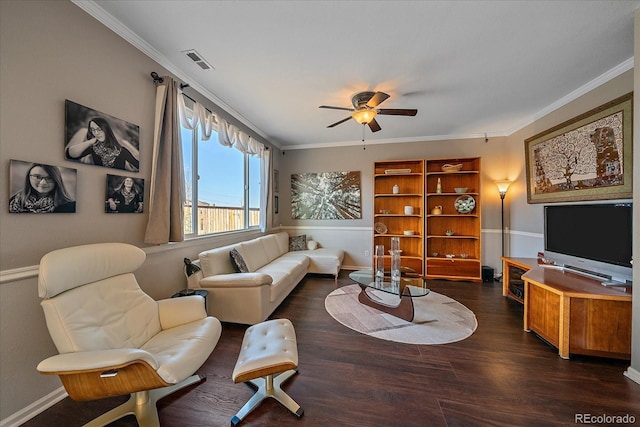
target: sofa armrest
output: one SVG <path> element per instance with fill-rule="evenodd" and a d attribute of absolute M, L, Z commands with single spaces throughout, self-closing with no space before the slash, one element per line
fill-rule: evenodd
<path fill-rule="evenodd" d="M 186 296 L 178 298 L 166 299 L 158 301 L 158 309 L 161 328 L 164 330 L 177 326 L 203 319 L 208 316 L 205 310 L 205 305 L 201 296 L 195 295 L 191 296 Z"/>
<path fill-rule="evenodd" d="M 68 353 L 61 354 L 49 357 L 38 364 L 37 369 L 40 373 L 57 374 L 72 373 L 82 371 L 98 370 L 102 369 L 106 370 L 115 369 L 134 362 L 139 361 L 145 362 L 154 369 L 158 369 L 158 364 L 156 360 L 149 352 L 134 348 L 125 348 L 121 349 L 100 350 Z"/>
<path fill-rule="evenodd" d="M 209 288 L 221 288 L 256 287 L 266 285 L 270 285 L 273 281 L 272 277 L 264 273 L 251 272 L 253 273 L 244 273 L 222 274 L 203 278 L 199 282 L 199 286 L 204 289 Z"/>

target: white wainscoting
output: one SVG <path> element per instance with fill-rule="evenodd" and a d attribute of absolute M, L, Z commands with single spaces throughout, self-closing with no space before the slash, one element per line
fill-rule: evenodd
<path fill-rule="evenodd" d="M 291 236 L 305 234 L 308 240 L 316 240 L 322 247 L 339 248 L 345 250 L 345 258 L 343 262 L 343 270 L 354 270 L 371 267 L 372 263 L 371 251 L 373 244 L 373 231 L 371 227 L 341 227 L 319 226 L 281 226 L 280 230 L 287 231 Z M 482 263 L 493 268 L 496 273 L 501 272 L 501 233 L 499 229 L 482 229 Z M 507 232 L 505 234 L 505 253 L 509 256 L 508 246 L 517 247 L 519 251 L 517 256 L 527 257 L 531 256 L 535 257 L 542 240 L 542 236 L 524 232 Z"/>

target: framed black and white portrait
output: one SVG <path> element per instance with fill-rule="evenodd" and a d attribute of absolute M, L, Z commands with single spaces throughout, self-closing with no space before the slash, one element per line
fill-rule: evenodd
<path fill-rule="evenodd" d="M 69 160 L 106 167 L 137 172 L 139 168 L 139 126 L 114 117 L 68 100 L 65 100 L 65 158 Z"/>
<path fill-rule="evenodd" d="M 129 176 L 107 175 L 107 182 L 105 200 L 105 213 L 143 213 L 144 191 L 144 180 Z"/>
<path fill-rule="evenodd" d="M 55 166 L 42 163 L 16 160 L 10 160 L 10 190 L 9 213 L 76 213 L 76 206 L 77 170 L 69 168 Z"/>

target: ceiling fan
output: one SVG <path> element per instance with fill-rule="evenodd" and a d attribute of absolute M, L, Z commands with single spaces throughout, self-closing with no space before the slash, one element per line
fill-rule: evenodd
<path fill-rule="evenodd" d="M 376 92 L 366 91 L 354 94 L 351 99 L 354 108 L 339 107 L 322 105 L 318 108 L 342 110 L 349 111 L 353 111 L 352 115 L 328 126 L 328 128 L 334 127 L 347 121 L 352 118 L 362 125 L 367 124 L 373 133 L 381 130 L 381 128 L 375 119 L 376 115 L 390 115 L 413 116 L 417 114 L 417 109 L 376 109 L 377 106 L 391 96 L 381 91 Z"/>

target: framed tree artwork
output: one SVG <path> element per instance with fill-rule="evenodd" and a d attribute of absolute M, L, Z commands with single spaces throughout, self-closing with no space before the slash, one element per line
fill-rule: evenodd
<path fill-rule="evenodd" d="M 362 215 L 361 208 L 360 172 L 356 171 L 342 172 L 307 173 L 291 175 L 291 209 L 293 219 L 361 219 Z"/>
<path fill-rule="evenodd" d="M 632 138 L 633 94 L 630 93 L 525 140 L 525 148 L 527 183 L 527 203 L 542 203 L 610 199 L 632 198 Z"/>

